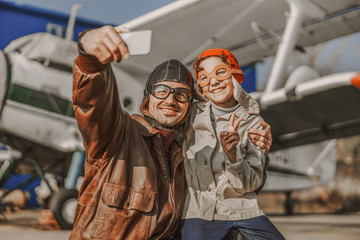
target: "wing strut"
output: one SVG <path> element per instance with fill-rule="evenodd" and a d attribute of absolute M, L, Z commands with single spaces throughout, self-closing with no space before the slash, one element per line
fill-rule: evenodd
<path fill-rule="evenodd" d="M 290 7 L 290 11 L 289 18 L 287 22 L 282 40 L 280 44 L 275 58 L 273 67 L 267 84 L 264 92 L 271 92 L 276 89 L 279 88 L 282 81 L 283 72 L 286 65 L 287 58 L 292 50 L 295 46 L 298 36 L 302 26 L 301 25 L 305 17 L 310 16 L 316 17 L 320 17 L 325 15 L 324 11 L 310 1 L 306 0 L 287 0 Z"/>

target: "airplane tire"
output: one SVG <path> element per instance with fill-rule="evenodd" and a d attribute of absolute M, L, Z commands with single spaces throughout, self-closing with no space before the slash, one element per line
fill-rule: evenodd
<path fill-rule="evenodd" d="M 50 200 L 49 204 L 49 208 L 53 213 L 61 228 L 64 229 L 72 229 L 74 221 L 74 216 L 77 203 L 78 195 L 78 191 L 75 189 L 61 189 L 59 192 L 55 193 L 55 194 Z"/>

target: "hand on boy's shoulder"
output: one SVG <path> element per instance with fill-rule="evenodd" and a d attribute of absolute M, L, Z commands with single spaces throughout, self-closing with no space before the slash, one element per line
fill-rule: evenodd
<path fill-rule="evenodd" d="M 260 124 L 265 129 L 261 129 L 257 128 L 258 129 L 253 128 L 249 129 L 248 134 L 249 137 L 252 142 L 256 145 L 262 148 L 266 157 L 269 152 L 272 142 L 272 138 L 271 129 L 270 125 L 263 121 L 261 121 Z"/>

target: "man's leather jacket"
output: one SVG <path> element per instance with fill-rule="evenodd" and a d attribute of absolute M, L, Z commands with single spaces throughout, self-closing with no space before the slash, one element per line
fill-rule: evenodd
<path fill-rule="evenodd" d="M 109 64 L 103 71 L 93 73 L 82 66 L 79 56 L 74 65 L 73 98 L 73 105 L 79 128 L 81 132 L 87 153 L 85 165 L 85 172 L 84 181 L 80 189 L 73 230 L 69 239 L 157 239 L 166 238 L 174 234 L 178 227 L 184 201 L 186 184 L 184 174 L 183 157 L 179 146 L 174 140 L 170 147 L 170 155 L 166 157 L 159 132 L 139 116 L 135 119 L 130 116 L 121 108 L 115 78 Z"/>

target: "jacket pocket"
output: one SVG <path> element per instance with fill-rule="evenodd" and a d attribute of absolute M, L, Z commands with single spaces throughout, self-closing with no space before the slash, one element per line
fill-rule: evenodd
<path fill-rule="evenodd" d="M 101 196 L 101 199 L 105 205 L 107 205 L 111 208 L 117 208 L 131 210 L 136 210 L 144 212 L 151 212 L 153 208 L 154 204 L 155 196 L 155 192 L 143 189 L 128 188 L 128 187 L 116 185 L 116 184 L 105 183 Z"/>
<path fill-rule="evenodd" d="M 149 233 L 151 226 L 151 222 L 152 216 L 151 211 L 153 211 L 156 195 L 154 191 L 142 189 L 129 188 L 124 186 L 120 186 L 116 184 L 105 183 L 101 195 L 101 200 L 100 200 L 96 215 L 95 223 L 92 234 L 92 238 L 104 240 L 109 239 L 113 240 L 116 239 L 148 239 L 150 234 Z M 133 229 L 135 225 L 137 229 Z M 128 230 L 132 228 L 132 232 Z"/>

